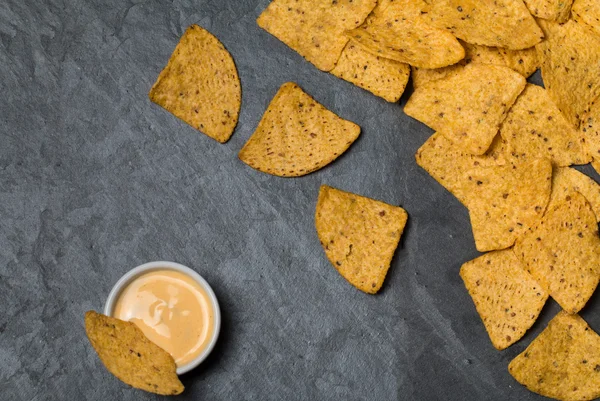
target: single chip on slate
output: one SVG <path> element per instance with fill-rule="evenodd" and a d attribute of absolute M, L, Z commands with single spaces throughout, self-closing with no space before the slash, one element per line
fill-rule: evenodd
<path fill-rule="evenodd" d="M 328 259 L 339 273 L 349 282 L 358 289 L 367 293 L 374 294 L 378 292 L 383 283 L 404 229 L 408 216 L 405 210 L 400 207 L 395 206 L 323 185 L 320 190 L 318 201 L 316 206 L 315 221 L 317 233 Z"/>
<path fill-rule="evenodd" d="M 591 400 L 600 397 L 600 336 L 592 330 L 584 320 L 578 315 L 570 315 L 561 310 L 550 322 L 544 331 L 520 354 L 510 362 L 508 370 L 515 379 L 529 390 L 547 397 L 563 400 Z"/>
<path fill-rule="evenodd" d="M 241 86 L 235 65 L 231 56 L 218 39 L 204 29 L 196 25 L 192 25 L 185 31 L 166 66 L 159 75 L 149 94 L 151 100 L 195 128 L 219 142 L 224 143 L 230 138 L 237 124 L 241 101 Z"/>
<path fill-rule="evenodd" d="M 506 114 L 526 85 L 526 81 L 523 76 L 507 67 L 479 64 L 469 64 L 456 74 L 430 82 L 416 89 L 404 108 L 406 114 L 424 123 L 464 148 L 466 152 L 478 155 L 484 154 L 490 146 Z"/>
<path fill-rule="evenodd" d="M 257 19 L 258 25 L 297 52 L 321 70 L 328 72 L 334 68 L 348 40 L 343 32 L 360 26 L 376 5 L 378 0 L 359 0 L 273 0 Z"/>
<path fill-rule="evenodd" d="M 573 4 L 573 0 L 524 0 L 525 4 L 533 15 L 539 18 L 547 20 L 556 21 L 560 23 L 566 22 L 570 18 L 571 5 Z"/>
<path fill-rule="evenodd" d="M 150 392 L 163 395 L 174 395 L 179 394 L 185 389 L 176 373 L 176 365 L 171 355 L 148 339 L 138 327 L 133 323 L 106 316 L 93 311 L 88 311 L 85 316 L 85 329 L 90 342 L 108 371 L 125 383 L 134 387 Z"/>
<path fill-rule="evenodd" d="M 540 222 L 516 242 L 514 252 L 538 282 L 560 305 L 567 313 L 576 313 L 583 308 L 595 290 L 600 279 L 600 241 L 596 217 L 589 203 L 582 194 L 573 191 L 563 199 L 552 204 Z"/>
<path fill-rule="evenodd" d="M 523 267 L 511 249 L 487 253 L 462 265 L 460 274 L 482 320 L 495 348 L 499 350 L 505 349 L 520 339 L 536 320 L 548 297 L 547 293 Z"/>
<path fill-rule="evenodd" d="M 550 201 L 548 208 L 552 208 L 555 202 L 560 202 L 566 198 L 566 196 L 575 191 L 583 195 L 590 204 L 594 212 L 597 221 L 600 222 L 600 185 L 590 177 L 570 167 L 557 167 L 553 169 L 552 190 Z"/>
<path fill-rule="evenodd" d="M 241 161 L 260 171 L 283 177 L 293 177 L 305 175 L 321 168 L 330 163 L 347 150 L 360 134 L 360 127 L 352 122 L 342 119 L 317 102 L 293 82 L 283 84 L 269 105 L 256 130 L 238 154 Z"/>

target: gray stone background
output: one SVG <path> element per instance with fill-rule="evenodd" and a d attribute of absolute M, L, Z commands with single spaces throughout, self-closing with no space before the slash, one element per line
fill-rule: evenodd
<path fill-rule="evenodd" d="M 130 268 L 151 260 L 173 260 L 194 268 L 213 285 L 223 311 L 223 331 L 216 349 L 203 365 L 181 378 L 186 389 L 180 400 L 541 400 L 521 386 L 507 373 L 507 363 L 527 346 L 559 309 L 552 300 L 524 339 L 502 353 L 494 350 L 458 274 L 461 263 L 477 256 L 466 209 L 414 163 L 414 153 L 432 131 L 401 112 L 407 96 L 398 104 L 390 104 L 333 76 L 321 72 L 256 25 L 255 20 L 269 0 L 1 0 L 0 13 L 0 400 L 148 400 L 161 398 L 126 386 L 106 372 L 84 335 L 83 316 L 88 309 L 101 310 L 112 285 Z M 362 136 L 338 161 L 316 173 L 297 179 L 276 178 L 253 170 L 237 160 L 236 154 L 251 134 L 279 85 L 292 79 L 325 106 L 362 127 Z M 186 27 L 194 22 L 213 32 L 234 56 L 242 83 L 243 101 L 239 124 L 231 140 L 223 146 L 192 129 L 149 101 L 146 95 Z M 313 217 L 318 188 L 323 183 L 405 207 L 410 220 L 383 289 L 377 296 L 365 295 L 347 284 L 327 262 L 315 233 Z M 596 295 L 582 314 L 596 330 L 600 329 L 600 299 Z"/>

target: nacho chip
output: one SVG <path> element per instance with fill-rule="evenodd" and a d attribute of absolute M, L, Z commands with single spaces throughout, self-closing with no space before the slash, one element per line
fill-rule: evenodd
<path fill-rule="evenodd" d="M 541 395 L 561 400 L 590 400 L 600 397 L 600 338 L 579 315 L 570 315 L 561 310 L 550 322 L 544 331 L 528 346 L 526 350 L 510 362 L 508 370 L 515 379 L 530 390 Z"/>
<path fill-rule="evenodd" d="M 400 207 L 394 206 L 378 201 L 322 185 L 316 207 L 315 222 L 318 235 L 327 257 L 336 270 L 351 284 L 360 290 L 372 294 L 377 293 L 382 286 L 408 217 L 406 211 Z"/>
<path fill-rule="evenodd" d="M 600 96 L 600 37 L 590 29 L 571 20 L 563 25 L 546 21 L 540 21 L 540 25 L 544 28 L 547 39 L 537 46 L 542 62 L 541 68 L 544 85 L 552 99 L 574 127 L 579 127 L 580 120 L 588 111 L 593 100 Z"/>
<path fill-rule="evenodd" d="M 598 35 L 600 35 L 600 2 L 597 0 L 576 0 L 573 2 L 572 11 L 573 19 L 579 23 L 584 24 L 591 28 L 595 30 Z"/>
<path fill-rule="evenodd" d="M 464 182 L 462 191 L 468 195 L 466 203 L 469 213 L 476 247 L 480 252 L 508 248 L 529 228 L 535 225 L 541 218 L 548 204 L 551 190 L 552 166 L 550 161 L 546 159 L 538 159 L 530 162 L 508 163 L 502 166 L 486 167 L 477 167 L 467 171 L 468 180 Z"/>
<path fill-rule="evenodd" d="M 502 47 L 514 50 L 530 48 L 540 42 L 543 38 L 543 33 L 521 0 L 432 0 L 430 6 L 422 16 L 425 21 L 435 27 L 447 30 L 460 39 L 470 43 L 494 47 Z"/>
<path fill-rule="evenodd" d="M 529 77 L 539 69 L 541 64 L 536 48 L 532 47 L 527 49 L 517 50 L 499 49 L 502 53 L 504 57 L 505 65 L 527 78 Z"/>
<path fill-rule="evenodd" d="M 596 173 L 600 174 L 600 161 L 597 161 L 595 158 L 593 161 L 592 159 L 591 165 L 594 169 L 596 172 Z"/>
<path fill-rule="evenodd" d="M 556 21 L 560 23 L 566 22 L 569 18 L 572 4 L 573 4 L 573 0 L 523 0 L 533 16 L 547 20 Z"/>
<path fill-rule="evenodd" d="M 360 127 L 352 122 L 342 119 L 317 102 L 294 83 L 289 82 L 282 85 L 263 116 L 256 130 L 239 153 L 240 160 L 257 170 L 282 177 L 295 177 L 305 175 L 317 170 L 332 162 L 349 148 L 360 134 Z"/>
<path fill-rule="evenodd" d="M 148 339 L 138 327 L 133 323 L 102 315 L 94 311 L 88 311 L 85 316 L 85 329 L 90 342 L 108 371 L 125 383 L 139 389 L 162 395 L 174 395 L 182 393 L 184 388 L 176 373 L 176 365 L 171 355 Z"/>
<path fill-rule="evenodd" d="M 332 71 L 349 39 L 344 34 L 345 31 L 360 26 L 376 5 L 378 0 L 363 0 L 359 1 L 347 0 L 273 0 L 257 19 L 258 25 L 304 57 L 322 71 Z"/>
<path fill-rule="evenodd" d="M 589 110 L 582 119 L 581 126 L 581 130 L 584 136 L 591 155 L 596 159 L 600 159 L 600 96 L 591 105 Z"/>
<path fill-rule="evenodd" d="M 567 166 L 573 164 L 586 164 L 592 161 L 582 134 L 571 126 L 550 98 L 544 88 L 531 84 L 527 84 L 526 88 L 517 99 L 508 114 L 500 129 L 500 134 L 509 144 L 515 155 L 522 159 L 528 159 L 546 157 L 551 159 L 553 163 L 559 166 Z"/>
<path fill-rule="evenodd" d="M 566 196 L 575 191 L 583 195 L 590 204 L 594 212 L 597 221 L 600 222 L 600 185 L 590 177 L 572 168 L 566 167 L 553 168 L 552 190 L 549 207 L 552 208 L 555 203 L 564 200 Z"/>
<path fill-rule="evenodd" d="M 529 273 L 525 271 L 511 249 L 487 253 L 462 265 L 460 274 L 482 320 L 495 348 L 499 350 L 505 349 L 520 339 L 536 320 L 548 297 L 547 293 L 543 290 Z"/>
<path fill-rule="evenodd" d="M 331 72 L 334 75 L 358 86 L 390 102 L 397 102 L 402 95 L 408 82 L 410 74 L 410 66 L 407 64 L 373 55 L 354 43 L 351 39 L 346 46 L 336 66 Z"/>
<path fill-rule="evenodd" d="M 454 64 L 464 57 L 464 50 L 455 37 L 443 30 L 429 26 L 419 19 L 421 12 L 427 5 L 423 0 L 381 0 L 372 14 L 363 25 L 347 33 L 347 35 L 373 54 L 418 67 L 429 68 L 438 68 Z"/>
<path fill-rule="evenodd" d="M 485 153 L 488 149 L 509 109 L 525 86 L 526 81 L 521 75 L 506 67 L 477 64 L 469 64 L 456 74 L 429 83 L 416 89 L 404 108 L 406 114 L 424 123 L 464 148 L 466 152 L 478 155 Z"/>
<path fill-rule="evenodd" d="M 561 201 L 556 202 L 548 209 L 541 222 L 517 241 L 514 250 L 531 274 L 568 313 L 577 313 L 586 303 L 594 291 L 600 278 L 600 241 L 596 217 L 590 205 L 583 195 L 577 192 L 573 192 Z"/>
<path fill-rule="evenodd" d="M 161 72 L 149 93 L 150 100 L 159 105 L 193 127 L 219 142 L 224 143 L 230 138 L 237 124 L 241 102 L 241 85 L 233 59 L 217 38 L 199 26 L 193 24 L 184 32 L 167 65 Z"/>

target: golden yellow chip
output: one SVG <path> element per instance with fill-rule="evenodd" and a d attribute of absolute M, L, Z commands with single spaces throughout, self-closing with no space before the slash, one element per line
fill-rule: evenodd
<path fill-rule="evenodd" d="M 424 123 L 464 148 L 467 153 L 481 155 L 487 151 L 508 111 L 526 85 L 525 78 L 507 67 L 479 64 L 469 64 L 457 73 L 428 83 L 416 89 L 404 108 L 406 114 Z"/>
<path fill-rule="evenodd" d="M 237 123 L 241 104 L 241 86 L 234 62 L 230 54 L 216 37 L 197 25 L 192 25 L 184 32 L 167 65 L 162 71 L 150 91 L 149 96 L 151 101 L 161 106 L 188 124 L 221 143 L 226 142 L 231 136 Z"/>
<path fill-rule="evenodd" d="M 263 172 L 284 177 L 293 177 L 305 175 L 317 170 L 330 163 L 347 150 L 360 134 L 360 127 L 352 122 L 342 119 L 317 102 L 294 83 L 289 82 L 282 85 L 263 116 L 256 130 L 239 153 L 239 158 L 251 167 Z"/>
<path fill-rule="evenodd" d="M 569 18 L 572 4 L 573 4 L 573 0 L 523 0 L 533 16 L 547 20 L 556 21 L 562 23 L 566 22 Z"/>
<path fill-rule="evenodd" d="M 592 160 L 591 164 L 595 171 L 599 174 L 600 174 L 600 161 L 598 161 L 595 159 L 593 160 Z"/>
<path fill-rule="evenodd" d="M 554 169 L 553 173 L 552 190 L 549 208 L 556 202 L 561 202 L 566 196 L 575 191 L 583 195 L 590 204 L 594 212 L 597 221 L 600 222 L 600 186 L 593 179 L 582 173 L 572 168 L 566 167 L 559 167 Z"/>
<path fill-rule="evenodd" d="M 315 216 L 316 229 L 321 243 L 330 262 L 341 275 L 356 288 L 367 293 L 374 294 L 381 288 L 408 218 L 406 211 L 400 207 L 395 206 L 323 185 L 320 190 Z"/>
<path fill-rule="evenodd" d="M 460 274 L 482 320 L 494 347 L 500 350 L 505 349 L 520 339 L 536 320 L 548 297 L 547 293 L 542 289 L 531 275 L 525 271 L 511 249 L 487 253 L 462 265 Z"/>
<path fill-rule="evenodd" d="M 600 160 L 600 97 L 598 97 L 591 105 L 588 112 L 583 117 L 580 128 L 585 138 L 590 153 L 596 160 Z"/>
<path fill-rule="evenodd" d="M 427 5 L 423 0 L 380 0 L 379 4 L 363 25 L 347 33 L 347 35 L 373 54 L 422 68 L 438 68 L 454 64 L 463 58 L 465 54 L 463 48 L 454 36 L 442 30 L 429 26 L 419 19 L 420 14 Z"/>
<path fill-rule="evenodd" d="M 544 331 L 519 355 L 510 362 L 508 370 L 515 379 L 529 390 L 544 396 L 561 400 L 590 400 L 600 397 L 600 338 L 579 315 L 570 315 L 561 310 L 550 322 Z"/>
<path fill-rule="evenodd" d="M 597 0 L 576 0 L 573 2 L 572 11 L 573 19 L 578 22 L 586 25 L 595 30 L 598 35 L 600 35 L 600 2 Z"/>
<path fill-rule="evenodd" d="M 139 389 L 162 395 L 174 395 L 179 394 L 185 389 L 176 373 L 176 365 L 171 355 L 148 339 L 138 327 L 133 323 L 106 316 L 93 311 L 88 311 L 85 316 L 85 329 L 90 342 L 108 371 L 125 383 Z"/>
<path fill-rule="evenodd" d="M 516 50 L 529 48 L 540 42 L 543 38 L 543 33 L 529 12 L 522 0 L 432 0 L 430 5 L 422 16 L 425 21 L 435 27 L 447 30 L 460 39 L 470 43 L 494 47 L 501 47 Z"/>
<path fill-rule="evenodd" d="M 527 49 L 517 50 L 499 49 L 503 54 L 506 66 L 518 72 L 526 78 L 530 76 L 540 68 L 541 63 L 536 48 L 532 47 Z"/>
<path fill-rule="evenodd" d="M 568 166 L 574 164 L 588 164 L 591 160 L 582 133 L 571 126 L 550 98 L 545 89 L 539 86 L 528 84 L 525 89 L 517 99 L 508 114 L 500 129 L 500 134 L 509 145 L 516 156 L 523 160 L 544 157 L 550 158 L 555 165 L 562 166 Z"/>
<path fill-rule="evenodd" d="M 257 19 L 258 25 L 297 52 L 321 70 L 328 72 L 334 68 L 348 40 L 343 32 L 360 26 L 376 5 L 378 0 L 363 0 L 359 1 L 347 0 L 273 0 Z"/>
<path fill-rule="evenodd" d="M 600 35 L 597 35 L 589 28 L 570 20 L 563 25 L 547 21 L 540 21 L 547 38 L 537 46 L 542 61 L 541 70 L 545 87 L 553 100 L 574 127 L 579 127 L 580 120 L 588 111 L 592 102 L 600 96 Z"/>
<path fill-rule="evenodd" d="M 573 192 L 561 201 L 554 202 L 548 210 L 539 224 L 517 240 L 514 250 L 531 274 L 568 313 L 577 313 L 586 303 L 596 289 L 600 276 L 600 241 L 596 217 L 590 205 L 583 195 L 577 192 Z"/>
<path fill-rule="evenodd" d="M 531 227 L 535 225 L 541 218 L 548 204 L 551 191 L 552 165 L 548 159 L 538 159 L 530 162 L 508 163 L 502 166 L 486 167 L 476 167 L 464 173 L 469 177 L 463 184 L 462 192 L 468 195 L 466 203 L 469 213 L 476 247 L 480 252 L 508 248 Z"/>
<path fill-rule="evenodd" d="M 407 64 L 373 55 L 354 43 L 350 40 L 341 55 L 336 66 L 331 73 L 366 90 L 390 102 L 397 102 L 402 95 L 408 82 L 410 74 L 410 66 Z"/>

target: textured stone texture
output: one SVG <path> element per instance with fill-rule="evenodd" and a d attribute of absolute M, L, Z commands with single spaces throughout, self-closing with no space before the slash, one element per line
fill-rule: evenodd
<path fill-rule="evenodd" d="M 222 337 L 207 363 L 181 378 L 187 388 L 179 400 L 389 400 L 542 399 L 517 384 L 507 373 L 507 363 L 539 333 L 559 308 L 552 302 L 543 310 L 541 320 L 523 340 L 502 353 L 493 348 L 459 276 L 460 264 L 476 256 L 466 209 L 414 163 L 414 153 L 432 131 L 402 113 L 402 104 L 391 104 L 317 69 L 257 26 L 254 21 L 268 0 L 146 0 L 3 0 L 0 4 L 0 342 L 0 400 L 147 400 L 160 398 L 125 386 L 104 369 L 84 335 L 83 318 L 86 309 L 102 310 L 108 292 L 120 276 L 134 266 L 152 260 L 173 260 L 194 268 L 212 284 L 220 300 L 224 319 Z M 241 163 L 236 156 L 280 85 L 292 79 L 332 111 L 361 125 L 363 134 L 344 156 L 326 168 L 303 178 L 285 179 L 262 174 Z M 195 22 L 213 32 L 230 50 L 238 66 L 244 92 L 239 126 L 229 143 L 221 146 L 148 101 L 147 93 L 185 28 Z M 371 297 L 352 288 L 329 264 L 319 244 L 312 220 L 320 183 L 403 206 L 411 217 L 381 294 Z M 583 314 L 594 329 L 600 330 L 600 296 L 596 295 Z"/>

